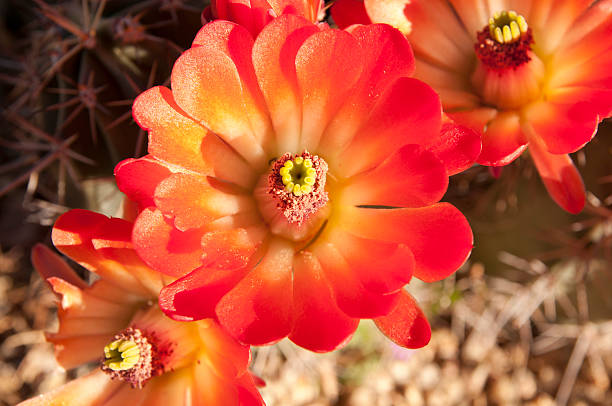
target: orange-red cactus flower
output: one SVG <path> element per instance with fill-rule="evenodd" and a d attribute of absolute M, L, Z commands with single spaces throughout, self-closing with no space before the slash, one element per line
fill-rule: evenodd
<path fill-rule="evenodd" d="M 416 77 L 430 84 L 440 95 L 445 112 L 454 119 L 482 133 L 483 150 L 478 162 L 490 166 L 503 166 L 513 161 L 529 146 L 531 156 L 550 195 L 561 207 L 573 214 L 581 211 L 585 202 L 584 184 L 568 153 L 578 151 L 594 136 L 599 122 L 612 114 L 612 1 L 572 0 L 365 0 L 365 8 L 372 21 L 391 24 L 404 32 L 414 48 L 416 59 Z M 344 12 L 347 3 L 362 10 L 364 3 L 357 0 L 339 0 L 339 9 L 332 12 L 343 25 L 350 24 L 351 16 Z M 363 22 L 353 17 L 354 22 Z"/>
<path fill-rule="evenodd" d="M 133 242 L 141 258 L 153 268 L 180 279 L 161 290 L 160 307 L 175 320 L 195 320 L 214 316 L 234 336 L 246 344 L 268 344 L 288 336 L 294 343 L 314 351 L 331 351 L 349 340 L 361 318 L 374 318 L 382 330 L 402 346 L 417 347 L 427 344 L 431 332 L 421 310 L 403 289 L 413 276 L 428 282 L 444 279 L 464 263 L 472 248 L 472 232 L 464 216 L 449 203 L 438 203 L 447 189 L 449 175 L 470 166 L 480 152 L 479 135 L 443 120 L 439 98 L 429 86 L 410 77 L 414 68 L 411 48 L 400 32 L 387 25 L 356 26 L 349 32 L 319 26 L 294 15 L 282 15 L 268 24 L 254 40 L 245 28 L 223 20 L 204 25 L 189 49 L 175 63 L 171 77 L 172 89 L 157 86 L 138 96 L 132 112 L 140 126 L 149 131 L 149 156 L 120 163 L 115 170 L 118 187 L 141 206 L 133 231 Z"/>
<path fill-rule="evenodd" d="M 215 19 L 220 19 L 234 22 L 241 25 L 246 28 L 255 36 L 260 32 L 262 28 L 274 18 L 284 14 L 292 14 L 303 17 L 314 23 L 325 19 L 324 0 L 212 0 L 210 7 L 206 8 L 203 14 L 203 22 L 207 22 Z"/>
<path fill-rule="evenodd" d="M 132 224 L 122 219 L 108 217 L 83 210 L 73 210 L 60 217 L 56 223 L 52 235 L 54 244 L 63 253 L 97 275 L 99 279 L 89 285 L 78 276 L 63 259 L 43 245 L 37 245 L 32 252 L 33 265 L 58 296 L 59 332 L 46 335 L 47 339 L 55 345 L 56 357 L 60 365 L 67 369 L 98 360 L 100 368 L 55 390 L 23 402 L 20 406 L 87 405 L 140 405 L 144 406 L 185 404 L 194 405 L 264 405 L 247 368 L 250 358 L 249 348 L 235 341 L 213 319 L 190 323 L 181 323 L 168 319 L 157 307 L 157 295 L 168 277 L 152 270 L 143 263 L 134 251 L 130 242 Z"/>

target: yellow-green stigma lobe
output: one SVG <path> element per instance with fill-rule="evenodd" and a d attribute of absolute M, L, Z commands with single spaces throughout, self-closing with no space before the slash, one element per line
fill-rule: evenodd
<path fill-rule="evenodd" d="M 134 367 L 138 362 L 140 358 L 140 350 L 138 346 L 134 341 L 126 340 L 116 340 L 105 346 L 104 351 L 105 357 L 104 364 L 109 368 L 115 371 L 123 370 L 127 370 Z"/>
<path fill-rule="evenodd" d="M 519 40 L 521 36 L 528 31 L 528 26 L 525 18 L 514 11 L 501 11 L 495 13 L 489 20 L 489 32 L 491 37 L 501 44 L 514 42 Z"/>
<path fill-rule="evenodd" d="M 306 151 L 299 155 L 285 154 L 276 160 L 272 166 L 268 179 L 269 191 L 278 201 L 277 207 L 282 211 L 288 222 L 300 224 L 312 214 L 328 203 L 328 197 L 325 191 L 326 175 L 328 167 L 325 161 L 320 157 L 311 155 Z"/>
<path fill-rule="evenodd" d="M 111 342 L 104 347 L 104 357 L 101 363 L 101 369 L 105 372 L 110 375 L 112 379 L 119 379 L 128 382 L 135 388 L 142 388 L 145 383 L 152 377 L 158 375 L 163 372 L 163 366 L 161 363 L 155 343 L 138 329 L 130 327 L 116 335 Z"/>
<path fill-rule="evenodd" d="M 315 169 L 313 167 L 313 161 L 309 158 L 303 158 L 302 156 L 298 156 L 293 159 L 286 160 L 281 168 L 278 170 L 286 190 L 294 194 L 294 196 L 299 196 L 310 193 L 315 182 L 317 174 Z"/>

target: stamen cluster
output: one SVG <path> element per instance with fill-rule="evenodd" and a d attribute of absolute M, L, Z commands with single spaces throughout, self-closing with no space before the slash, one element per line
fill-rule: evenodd
<path fill-rule="evenodd" d="M 524 18 L 511 11 L 505 12 L 497 13 L 489 20 L 489 24 L 480 31 L 477 35 L 477 41 L 474 47 L 478 59 L 489 69 L 501 71 L 508 69 L 515 69 L 531 60 L 530 54 L 531 46 L 534 42 L 532 32 L 526 23 Z"/>
<path fill-rule="evenodd" d="M 328 202 L 328 195 L 325 190 L 326 176 L 328 168 L 327 163 L 320 157 L 311 155 L 306 151 L 299 155 L 293 156 L 287 153 L 276 160 L 272 167 L 268 178 L 269 192 L 278 201 L 277 206 L 282 212 L 287 220 L 291 223 L 296 223 L 300 224 Z"/>
<path fill-rule="evenodd" d="M 119 379 L 128 382 L 135 388 L 142 388 L 147 381 L 153 377 L 162 374 L 164 369 L 163 364 L 160 356 L 162 352 L 158 351 L 157 346 L 153 337 L 145 335 L 142 331 L 136 328 L 129 327 L 116 335 L 111 343 L 105 346 L 104 351 L 104 358 L 101 364 L 101 369 L 105 372 L 110 375 L 112 379 Z"/>

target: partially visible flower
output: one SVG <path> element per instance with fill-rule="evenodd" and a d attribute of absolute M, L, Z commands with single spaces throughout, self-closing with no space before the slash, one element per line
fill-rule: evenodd
<path fill-rule="evenodd" d="M 60 251 L 100 277 L 91 285 L 87 285 L 59 256 L 43 245 L 37 245 L 31 254 L 34 266 L 59 297 L 59 332 L 47 334 L 47 339 L 55 345 L 56 357 L 62 367 L 69 369 L 91 361 L 99 361 L 101 367 L 87 375 L 48 393 L 21 403 L 22 406 L 45 405 L 140 405 L 144 406 L 185 404 L 196 405 L 263 405 L 247 367 L 250 359 L 249 348 L 238 343 L 224 332 L 216 322 L 209 320 L 191 323 L 181 323 L 168 319 L 157 307 L 157 295 L 167 278 L 144 265 L 131 247 L 130 239 L 132 224 L 122 219 L 112 218 L 83 210 L 73 210 L 60 217 L 53 230 L 53 242 Z"/>
<path fill-rule="evenodd" d="M 205 10 L 203 14 L 204 23 L 216 19 L 220 19 L 234 22 L 248 29 L 254 37 L 260 32 L 263 27 L 273 19 L 284 14 L 291 14 L 300 16 L 314 23 L 321 21 L 325 18 L 324 0 L 212 0 L 210 7 Z"/>
<path fill-rule="evenodd" d="M 241 342 L 258 345 L 271 343 L 287 336 L 297 344 L 313 351 L 330 351 L 347 342 L 362 318 L 374 318 L 380 328 L 400 345 L 418 347 L 428 343 L 430 330 L 422 312 L 403 288 L 413 276 L 431 283 L 449 276 L 466 260 L 472 248 L 472 232 L 464 216 L 449 203 L 439 203 L 448 186 L 448 176 L 470 166 L 480 151 L 479 135 L 443 121 L 439 98 L 429 86 L 411 77 L 414 59 L 409 44 L 400 32 L 386 25 L 359 26 L 349 32 L 321 27 L 295 15 L 282 15 L 268 24 L 254 40 L 244 27 L 222 20 L 204 25 L 191 47 L 174 64 L 171 89 L 157 86 L 138 96 L 132 112 L 139 125 L 149 131 L 149 156 L 120 162 L 115 171 L 119 188 L 140 205 L 132 236 L 137 252 L 152 268 L 180 278 L 160 293 L 160 307 L 177 321 L 214 317 Z"/>
<path fill-rule="evenodd" d="M 528 146 L 539 173 L 552 198 L 563 208 L 572 213 L 581 212 L 585 201 L 584 184 L 568 154 L 582 148 L 595 134 L 599 122 L 612 114 L 612 0 L 502 0 L 496 1 L 474 0 L 365 0 L 365 9 L 373 22 L 391 24 L 406 34 L 414 49 L 417 62 L 415 76 L 434 87 L 440 95 L 445 111 L 454 119 L 480 132 L 483 138 L 483 149 L 478 163 L 491 166 L 504 166 L 516 159 Z M 355 0 L 339 0 L 340 5 L 348 2 L 359 5 Z M 341 22 L 349 24 L 349 16 Z M 335 13 L 343 13 L 342 6 Z"/>

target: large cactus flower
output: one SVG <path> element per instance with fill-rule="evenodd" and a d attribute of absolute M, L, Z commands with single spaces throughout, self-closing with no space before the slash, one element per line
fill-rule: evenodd
<path fill-rule="evenodd" d="M 585 202 L 584 184 L 568 153 L 578 151 L 595 135 L 599 122 L 612 114 L 612 0 L 568 0 L 367 0 L 363 3 L 353 0 L 341 0 L 334 12 L 343 25 L 364 20 L 355 16 L 355 8 L 364 7 L 371 21 L 391 24 L 406 34 L 416 53 L 416 77 L 431 85 L 440 95 L 445 112 L 457 121 L 482 133 L 483 150 L 478 162 L 490 166 L 504 166 L 516 159 L 528 146 L 539 173 L 551 197 L 563 208 L 573 214 L 581 211 Z M 352 15 L 346 12 L 348 5 L 353 7 Z"/>
<path fill-rule="evenodd" d="M 157 86 L 138 96 L 132 111 L 140 126 L 149 131 L 149 156 L 120 162 L 115 171 L 119 188 L 139 204 L 140 212 L 134 223 L 133 242 L 140 257 L 155 270 L 181 278 L 161 290 L 160 307 L 176 321 L 214 317 L 241 342 L 257 345 L 268 344 L 287 336 L 300 346 L 316 351 L 331 351 L 349 340 L 361 318 L 374 318 L 381 329 L 401 345 L 417 347 L 428 343 L 430 327 L 414 300 L 402 289 L 413 276 L 428 282 L 444 279 L 464 263 L 472 248 L 472 232 L 464 216 L 449 203 L 439 203 L 447 188 L 448 176 L 470 165 L 481 150 L 478 135 L 443 121 L 439 98 L 430 87 L 411 77 L 414 67 L 412 50 L 400 32 L 386 25 L 359 26 L 350 32 L 325 28 L 293 15 L 282 15 L 270 22 L 254 40 L 246 28 L 223 20 L 204 25 L 191 47 L 175 63 L 171 77 L 172 89 Z"/>

